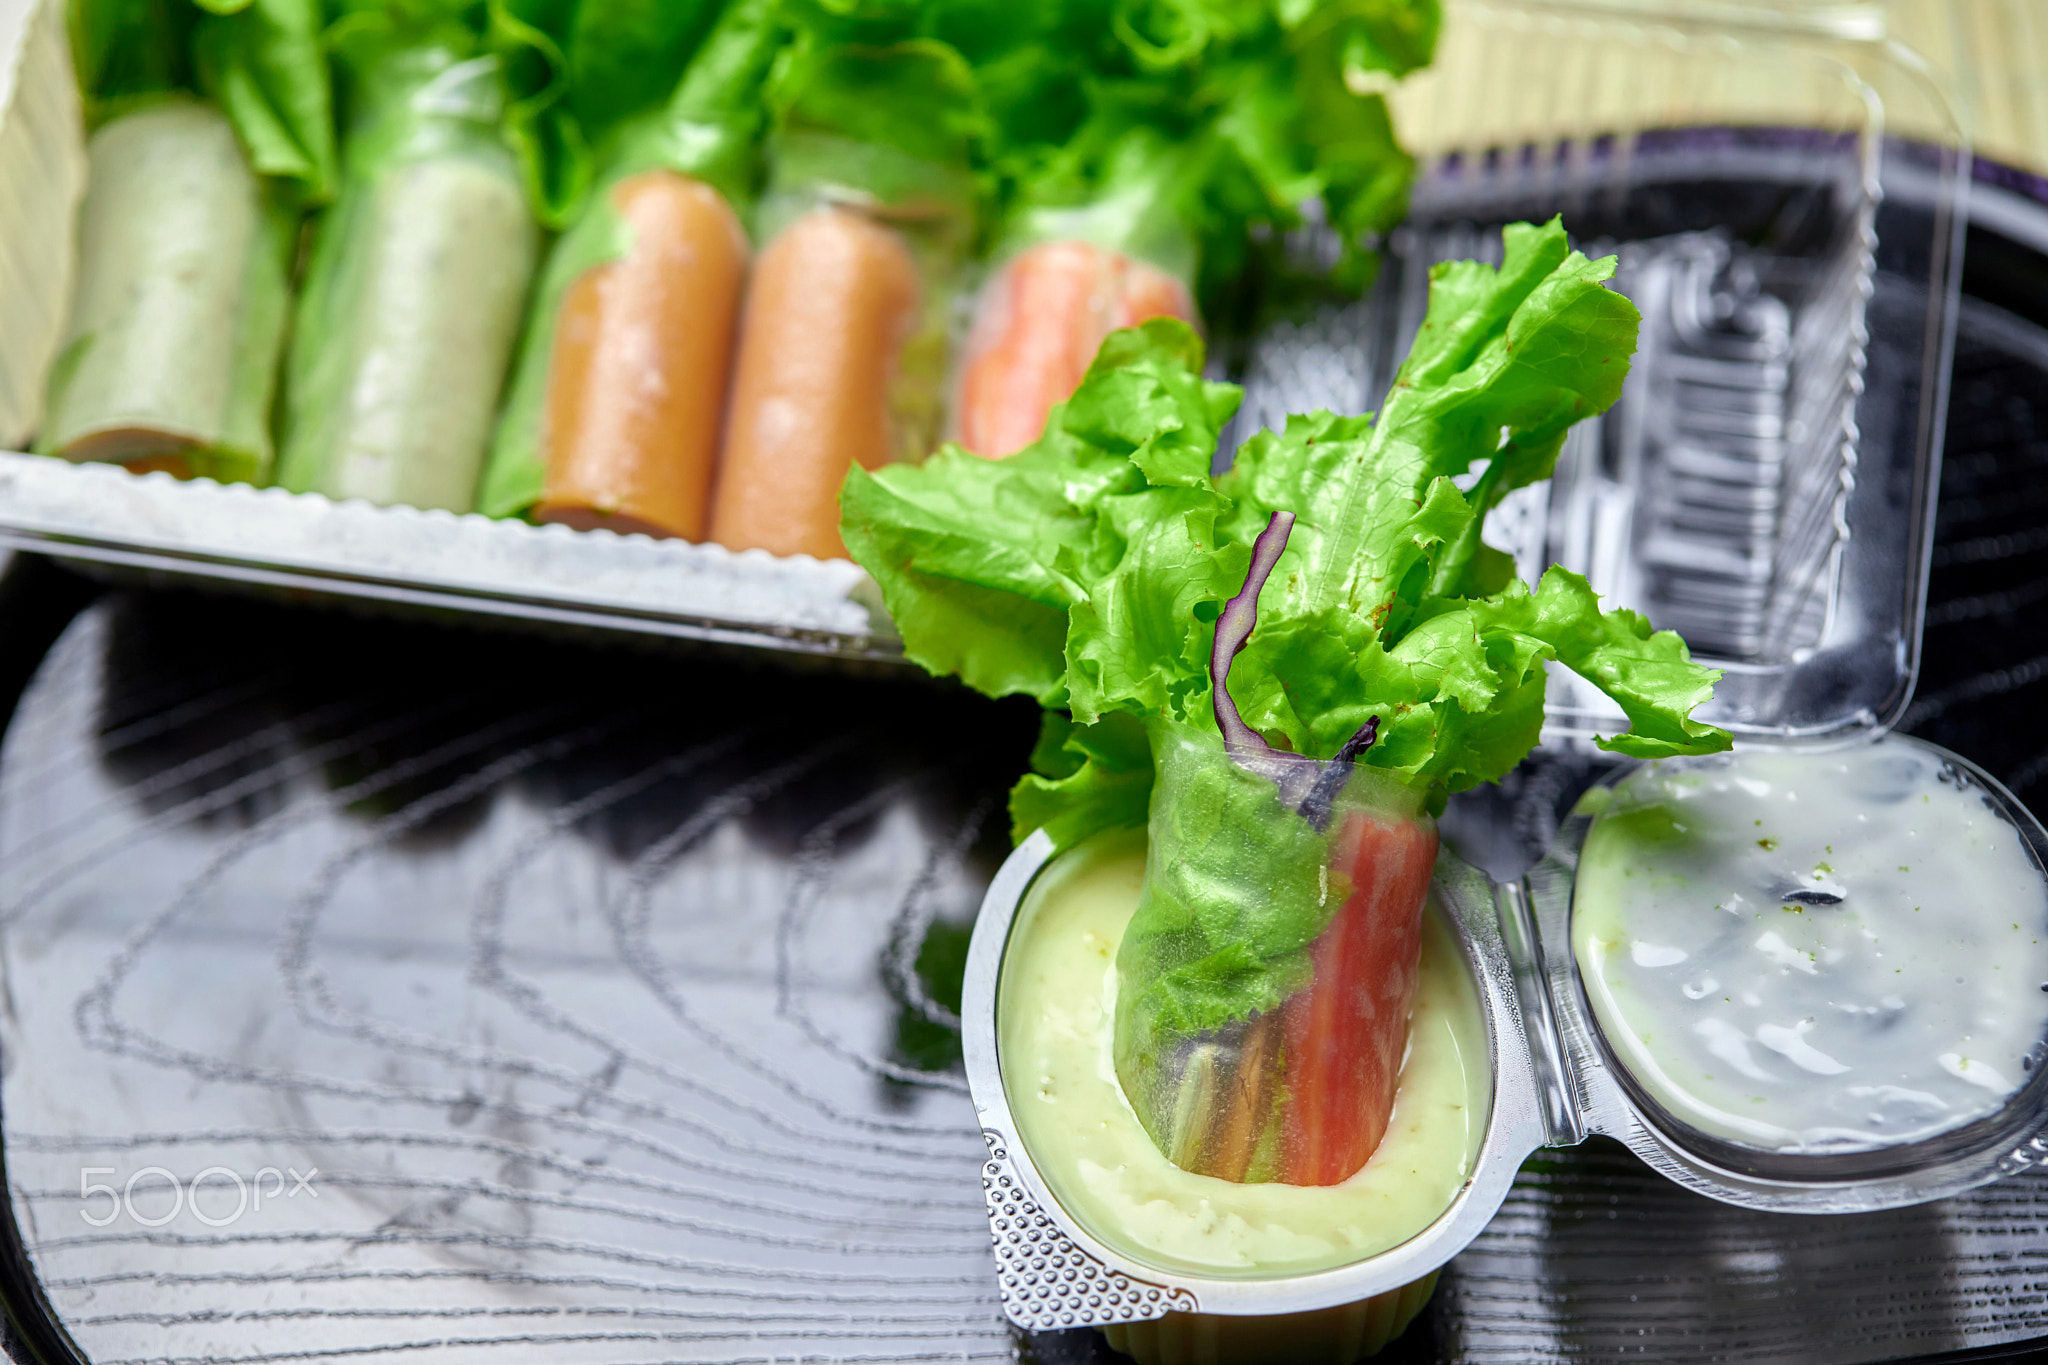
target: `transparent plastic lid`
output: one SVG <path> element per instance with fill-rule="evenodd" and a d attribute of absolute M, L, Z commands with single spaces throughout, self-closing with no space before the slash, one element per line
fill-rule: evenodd
<path fill-rule="evenodd" d="M 1957 290 L 1968 156 L 1952 103 L 1909 51 L 1848 27 L 1786 25 L 1735 5 L 1647 15 L 1622 6 L 1463 2 L 1448 5 L 1437 62 L 1392 95 L 1398 125 L 1421 155 L 1408 221 L 1390 237 L 1380 278 L 1369 298 L 1305 305 L 1240 345 L 1229 361 L 1247 396 L 1231 435 L 1238 441 L 1304 410 L 1376 410 L 1425 313 L 1430 267 L 1451 259 L 1499 260 L 1501 224 L 1559 216 L 1582 250 L 1619 257 L 1612 286 L 1638 304 L 1644 323 L 1629 379 L 1614 410 L 1576 426 L 1551 481 L 1519 491 L 1489 518 L 1488 535 L 1531 580 L 1552 562 L 1585 574 L 1599 593 L 1685 635 L 1697 657 L 1726 671 L 1703 717 L 1750 740 L 1839 743 L 1889 727 L 1907 706 L 1915 673 Z M 1599 693 L 1562 675 L 1550 687 L 1547 736 L 1614 733 L 1621 717 Z"/>

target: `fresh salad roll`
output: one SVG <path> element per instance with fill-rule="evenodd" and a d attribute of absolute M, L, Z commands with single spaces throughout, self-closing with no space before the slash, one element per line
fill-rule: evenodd
<path fill-rule="evenodd" d="M 961 359 L 952 412 L 955 439 L 970 451 L 991 457 L 1012 453 L 1037 439 L 1052 408 L 1072 394 L 1109 333 L 1161 317 L 1197 321 L 1192 285 L 1195 251 L 1192 237 L 1158 199 L 1159 185 L 1140 182 L 1075 208 L 1043 208 L 1020 214 L 999 254 L 1001 260 L 979 292 Z"/>
<path fill-rule="evenodd" d="M 1185 323 L 1161 319 L 1115 334 L 1037 442 L 1002 460 L 946 450 L 923 465 L 852 472 L 844 494 L 846 543 L 877 581 L 912 659 L 992 694 L 1026 693 L 1049 708 L 1044 736 L 1010 803 L 1017 838 L 1042 828 L 1060 849 L 1117 826 L 1148 826 L 1144 891 L 1115 951 L 1114 1059 L 1123 1093 L 1164 1157 L 1186 1169 L 1226 1179 L 1317 1186 L 1345 1182 L 1372 1159 L 1395 1101 L 1437 838 L 1432 822 L 1449 794 L 1501 776 L 1526 755 L 1541 733 L 1546 666 L 1560 662 L 1617 701 L 1632 724 L 1602 746 L 1641 758 L 1720 751 L 1729 735 L 1690 718 L 1719 674 L 1691 662 L 1683 641 L 1627 609 L 1605 609 L 1582 577 L 1553 566 L 1532 589 L 1481 535 L 1486 515 L 1510 490 L 1549 476 L 1569 426 L 1617 399 L 1639 325 L 1632 304 L 1604 287 L 1614 261 L 1588 261 L 1557 224 L 1508 227 L 1501 268 L 1460 261 L 1435 271 L 1424 325 L 1378 418 L 1312 414 L 1245 443 L 1228 474 L 1211 478 L 1208 462 L 1240 392 L 1202 379 L 1203 347 Z"/>
<path fill-rule="evenodd" d="M 76 461 L 100 460 L 229 480 L 257 481 L 268 469 L 272 452 L 268 421 L 287 308 L 286 264 L 296 220 L 267 198 L 225 117 L 211 105 L 175 98 L 155 102 L 99 128 L 88 141 L 89 184 L 80 219 L 80 269 L 64 348 L 53 371 L 48 411 L 37 449 Z"/>
<path fill-rule="evenodd" d="M 1205 173 L 1214 163 L 1213 149 L 1178 139 L 1147 122 L 1101 112 L 1063 145 L 1040 156 L 1015 190 L 992 256 L 995 263 L 978 293 L 958 364 L 950 414 L 952 438 L 971 452 L 992 457 L 1010 454 L 1036 441 L 1054 407 L 1072 395 L 1109 333 L 1164 316 L 1197 323 L 1194 283 L 1201 249 L 1197 228 Z"/>
<path fill-rule="evenodd" d="M 1349 1179 L 1377 1149 L 1392 1111 L 1418 978 L 1423 911 L 1439 843 L 1426 806 L 1427 787 L 1357 764 L 1376 726 L 1327 761 L 1223 742 L 1195 727 L 1165 727 L 1156 735 L 1143 915 L 1120 945 L 1115 1033 L 1117 1075 L 1134 1110 L 1162 1153 L 1183 1169 L 1232 1181 L 1327 1185 Z"/>
<path fill-rule="evenodd" d="M 266 479 L 273 457 L 270 423 L 280 351 L 289 312 L 289 274 L 302 210 L 331 194 L 336 174 L 326 62 L 319 45 L 319 15 L 311 0 L 263 0 L 231 14 L 208 14 L 182 0 L 145 7 L 116 0 L 78 0 L 72 11 L 75 51 L 94 126 L 88 145 L 88 182 L 79 220 L 79 268 L 62 350 L 52 370 L 38 451 L 74 460 L 118 462 L 133 468 L 256 482 Z"/>
<path fill-rule="evenodd" d="M 1107 333 L 1160 316 L 1196 322 L 1198 301 L 1210 312 L 1232 309 L 1254 229 L 1282 230 L 1300 225 L 1302 205 L 1315 201 L 1340 238 L 1336 285 L 1355 290 L 1370 276 L 1369 235 L 1389 228 L 1404 209 L 1412 162 L 1395 142 L 1383 97 L 1372 89 L 1427 62 L 1438 22 L 1434 0 L 1402 0 L 1369 8 L 1337 4 L 1204 10 L 1188 28 L 1153 33 L 1145 23 L 1108 23 L 1096 45 L 1107 50 L 1102 76 L 1085 88 L 1086 118 L 1047 140 L 1043 119 L 999 116 L 997 164 L 1010 189 L 992 272 L 979 295 L 953 395 L 951 428 L 960 445 L 985 456 L 1008 455 L 1035 440 L 1054 406 L 1072 394 Z M 1057 96 L 1061 74 L 1040 72 Z"/>
<path fill-rule="evenodd" d="M 733 0 L 662 113 L 635 126 L 581 216 L 554 245 L 542 278 L 479 500 L 481 510 L 496 517 L 530 512 L 537 521 L 703 540 L 740 307 L 751 251 L 742 219 L 751 207 L 761 113 L 760 88 L 781 37 L 772 0 Z"/>
<path fill-rule="evenodd" d="M 471 510 L 540 241 L 514 156 L 500 135 L 503 95 L 497 58 L 479 53 L 476 35 L 453 21 L 413 26 L 392 17 L 351 32 L 344 54 L 353 74 L 341 196 L 318 224 L 286 372 L 283 452 L 277 481 L 293 490 L 461 512 Z"/>
<path fill-rule="evenodd" d="M 880 49 L 834 46 L 798 51 L 776 92 L 777 122 L 769 149 L 770 179 L 757 216 L 758 253 L 741 320 L 737 357 L 711 519 L 711 538 L 731 549 L 843 558 L 837 497 L 848 470 L 920 458 L 938 441 L 947 363 L 952 277 L 975 222 L 976 192 L 969 159 L 974 84 L 956 51 L 936 41 L 913 41 Z"/>

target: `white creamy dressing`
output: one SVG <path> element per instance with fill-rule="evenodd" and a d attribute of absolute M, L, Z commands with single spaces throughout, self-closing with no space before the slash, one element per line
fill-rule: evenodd
<path fill-rule="evenodd" d="M 1996 1112 L 2040 1063 L 2048 1003 L 2048 885 L 2019 834 L 1974 783 L 1958 781 L 1937 756 L 1905 740 L 1891 739 L 1828 755 L 1748 751 L 1697 762 L 1643 767 L 1593 803 L 1607 802 L 1588 835 L 1575 886 L 1571 936 L 1582 979 L 1606 1040 L 1637 1081 L 1672 1115 L 1698 1130 L 1750 1145 L 1786 1151 L 1855 1151 L 1921 1140 Z"/>
<path fill-rule="evenodd" d="M 1296 1274 L 1346 1264 L 1399 1245 L 1434 1223 L 1464 1186 L 1483 1137 L 1491 1090 L 1486 1030 L 1462 952 L 1434 909 L 1426 915 L 1420 976 L 1395 1108 L 1381 1146 L 1358 1173 L 1335 1187 L 1239 1184 L 1181 1170 L 1160 1153 L 1123 1096 L 1112 1061 L 1116 949 L 1138 902 L 1145 866 L 1143 832 L 1100 837 L 1063 856 L 1039 877 L 1021 906 L 1006 950 L 996 1005 L 1002 1080 L 1023 1144 L 1060 1205 L 1101 1241 L 1137 1261 L 1199 1273 L 1253 1276 Z"/>

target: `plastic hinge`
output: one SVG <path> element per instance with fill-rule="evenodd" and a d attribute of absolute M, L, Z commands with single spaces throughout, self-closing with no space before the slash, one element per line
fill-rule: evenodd
<path fill-rule="evenodd" d="M 1547 983 L 1547 970 L 1526 881 L 1494 882 L 1494 901 L 1505 947 L 1510 959 L 1549 1147 L 1571 1146 L 1583 1141 L 1587 1133 L 1586 1119 L 1577 1102 L 1577 1083 L 1567 1063 L 1561 1030 Z"/>

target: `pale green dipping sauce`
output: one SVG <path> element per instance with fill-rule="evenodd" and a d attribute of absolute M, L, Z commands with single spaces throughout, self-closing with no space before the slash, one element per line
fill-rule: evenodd
<path fill-rule="evenodd" d="M 1483 1137 L 1492 1092 L 1487 1036 L 1463 953 L 1435 911 L 1425 917 L 1420 977 L 1396 1104 L 1386 1136 L 1364 1168 L 1342 1185 L 1313 1188 L 1274 1184 L 1238 1184 L 1182 1171 L 1159 1153 L 1126 1101 L 1115 1075 L 1112 1052 L 1116 948 L 1138 902 L 1145 864 L 1143 833 L 1136 831 L 1099 837 L 1061 857 L 1037 879 L 1016 916 L 999 984 L 996 1021 L 1003 1082 L 1021 1139 L 1056 1200 L 1098 1240 L 1132 1259 L 1165 1269 L 1246 1278 L 1276 1277 L 1332 1268 L 1389 1250 L 1423 1231 L 1446 1210 L 1467 1181 Z"/>

